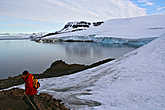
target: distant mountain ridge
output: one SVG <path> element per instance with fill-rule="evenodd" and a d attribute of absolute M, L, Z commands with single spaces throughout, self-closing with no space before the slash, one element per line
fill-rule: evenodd
<path fill-rule="evenodd" d="M 91 27 L 95 27 L 99 26 L 104 23 L 103 21 L 97 22 L 93 22 L 93 23 L 85 21 L 78 21 L 76 22 L 69 22 L 60 30 L 55 32 L 49 33 L 33 33 L 30 37 L 31 39 L 36 41 L 40 40 L 40 39 L 45 37 L 54 35 L 59 34 L 68 33 L 78 31 L 86 30 L 90 28 Z"/>
<path fill-rule="evenodd" d="M 60 33 L 73 32 L 75 31 L 86 30 L 91 27 L 98 26 L 102 24 L 103 23 L 105 23 L 103 21 L 99 22 L 92 22 L 94 23 L 83 21 L 80 21 L 76 22 L 68 22 L 64 27 L 64 28 L 59 31 L 56 32 Z"/>
<path fill-rule="evenodd" d="M 65 27 L 60 30 L 52 33 L 44 34 L 46 35 L 42 36 L 43 37 L 59 34 L 66 33 L 78 31 L 85 30 L 89 29 L 91 27 L 95 27 L 100 25 L 104 23 L 103 21 L 97 22 L 93 22 L 93 23 L 85 21 L 79 21 L 75 22 L 69 22 L 64 26 Z"/>

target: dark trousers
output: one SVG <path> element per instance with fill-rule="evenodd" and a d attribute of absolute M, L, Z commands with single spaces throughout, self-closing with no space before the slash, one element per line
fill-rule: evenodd
<path fill-rule="evenodd" d="M 34 102 L 34 95 L 27 95 L 24 97 L 24 100 L 26 104 L 29 105 L 29 109 L 28 110 L 36 110 L 34 109 L 33 105 L 35 106 L 36 109 L 39 110 L 35 102 Z M 32 105 L 32 104 L 34 104 Z M 27 96 L 27 97 L 26 97 Z M 32 104 L 31 103 L 32 103 Z"/>

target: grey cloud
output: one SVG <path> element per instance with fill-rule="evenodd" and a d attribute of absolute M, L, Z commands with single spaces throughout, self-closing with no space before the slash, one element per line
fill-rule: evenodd
<path fill-rule="evenodd" d="M 71 20 L 90 20 L 88 21 L 97 20 L 103 20 L 111 18 L 120 17 L 131 17 L 144 15 L 146 14 L 145 9 L 143 9 L 138 7 L 128 0 L 0 0 L 0 5 L 1 3 L 0 10 L 0 16 L 8 16 L 22 18 L 33 20 L 43 21 L 52 22 L 57 21 L 61 22 L 65 22 Z"/>

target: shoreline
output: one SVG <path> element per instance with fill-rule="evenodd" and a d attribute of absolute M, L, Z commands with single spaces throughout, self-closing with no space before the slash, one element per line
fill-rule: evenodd
<path fill-rule="evenodd" d="M 41 79 L 45 78 L 58 77 L 62 76 L 67 75 L 73 74 L 81 71 L 95 67 L 100 65 L 111 61 L 115 59 L 113 58 L 107 58 L 109 59 L 105 59 L 97 62 L 90 65 L 74 64 L 68 64 L 61 60 L 58 60 L 51 64 L 51 66 L 42 73 L 40 74 L 33 74 L 36 78 Z M 6 79 L 0 79 L 0 90 L 5 89 L 10 87 L 19 85 L 24 83 L 25 82 L 21 79 L 21 75 L 17 75 L 19 76 L 9 77 Z"/>
<path fill-rule="evenodd" d="M 13 88 L 8 90 L 2 90 L 13 86 L 19 85 L 24 83 L 25 82 L 21 79 L 21 75 L 17 75 L 19 76 L 12 77 L 8 77 L 8 79 L 4 79 L 0 80 L 0 105 L 4 105 L 0 107 L 0 109 L 14 109 L 12 110 L 18 109 L 25 110 L 28 108 L 33 109 L 31 105 L 28 104 L 24 95 L 24 89 L 17 88 Z M 101 61 L 99 61 L 90 65 L 71 64 L 68 64 L 61 60 L 56 61 L 46 70 L 41 74 L 35 74 L 33 75 L 39 79 L 55 77 L 59 77 L 62 76 L 76 73 L 87 69 L 95 67 L 100 65 L 111 61 L 115 59 L 110 58 L 109 59 L 105 59 Z M 66 110 L 70 110 L 62 101 L 62 100 L 54 98 L 53 96 L 47 93 L 41 93 L 38 95 L 34 96 L 34 100 L 36 105 L 37 105 L 40 110 L 51 109 Z M 9 102 L 12 104 L 8 105 L 8 103 Z M 15 106 L 16 105 L 18 106 Z"/>

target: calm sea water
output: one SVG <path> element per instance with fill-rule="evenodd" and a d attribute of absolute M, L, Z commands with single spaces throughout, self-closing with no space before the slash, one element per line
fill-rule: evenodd
<path fill-rule="evenodd" d="M 25 70 L 28 70 L 34 73 L 40 73 L 47 69 L 54 61 L 59 60 L 63 60 L 68 63 L 87 64 L 91 64 L 104 59 L 109 58 L 116 58 L 122 56 L 122 55 L 135 49 L 136 48 L 130 47 L 120 47 L 96 43 L 88 43 L 78 42 L 70 43 L 64 42 L 52 44 L 48 44 L 38 43 L 28 40 L 0 40 L 0 79 L 5 78 L 9 77 L 7 76 L 12 76 L 20 74 Z"/>

